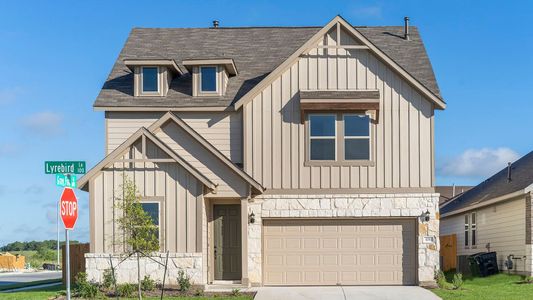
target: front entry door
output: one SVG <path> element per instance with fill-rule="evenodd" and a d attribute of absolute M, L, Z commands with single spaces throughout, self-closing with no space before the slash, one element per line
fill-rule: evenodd
<path fill-rule="evenodd" d="M 214 268 L 214 280 L 241 280 L 241 220 L 240 205 L 236 205 L 214 205 L 214 257 L 215 261 Z"/>

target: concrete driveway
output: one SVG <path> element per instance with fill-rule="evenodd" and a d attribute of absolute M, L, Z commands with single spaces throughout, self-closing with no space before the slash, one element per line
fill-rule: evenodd
<path fill-rule="evenodd" d="M 325 287 L 262 287 L 258 289 L 255 300 L 315 300 L 323 299 L 334 300 L 347 300 L 351 299 L 364 300 L 414 300 L 436 300 L 441 299 L 430 291 L 420 287 L 412 286 L 329 286 Z"/>

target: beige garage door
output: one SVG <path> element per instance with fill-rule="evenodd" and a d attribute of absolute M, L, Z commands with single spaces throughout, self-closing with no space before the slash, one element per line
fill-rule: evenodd
<path fill-rule="evenodd" d="M 417 254 L 415 240 L 415 220 L 396 219 L 386 220 L 334 220 L 314 219 L 300 220 L 264 220 L 263 224 L 264 270 L 264 284 L 269 285 L 409 285 L 416 284 L 416 260 Z"/>

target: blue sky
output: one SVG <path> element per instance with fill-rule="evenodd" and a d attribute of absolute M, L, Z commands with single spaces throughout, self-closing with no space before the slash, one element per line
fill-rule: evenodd
<path fill-rule="evenodd" d="M 208 27 L 213 19 L 219 19 L 222 26 L 323 25 L 339 13 L 354 25 L 402 25 L 404 15 L 410 16 L 412 24 L 420 28 L 443 95 L 448 104 L 448 110 L 436 112 L 436 159 L 438 184 L 475 184 L 499 168 L 533 149 L 530 121 L 533 110 L 533 75 L 530 71 L 533 67 L 533 27 L 530 23 L 533 16 L 533 4 L 525 1 L 506 2 L 494 1 L 327 1 L 327 5 L 322 1 L 233 1 L 3 1 L 0 6 L 0 169 L 0 245 L 14 240 L 55 239 L 55 204 L 62 190 L 55 187 L 53 176 L 44 174 L 43 160 L 85 160 L 91 167 L 104 156 L 103 112 L 92 111 L 92 104 L 132 27 Z M 73 236 L 82 240 L 88 239 L 88 194 L 77 191 L 81 204 L 80 218 Z"/>

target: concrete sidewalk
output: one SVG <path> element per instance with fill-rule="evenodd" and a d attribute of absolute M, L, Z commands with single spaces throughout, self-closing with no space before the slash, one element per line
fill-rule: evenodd
<path fill-rule="evenodd" d="M 441 299 L 430 291 L 420 287 L 414 286 L 328 286 L 326 287 L 262 287 L 258 289 L 255 300 L 317 300 L 321 299 L 336 300 L 348 300 L 352 299 L 363 300 L 437 300 Z"/>

